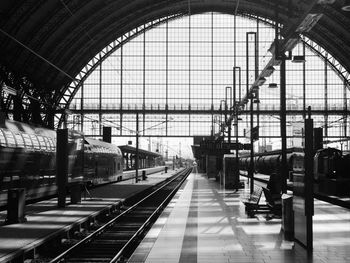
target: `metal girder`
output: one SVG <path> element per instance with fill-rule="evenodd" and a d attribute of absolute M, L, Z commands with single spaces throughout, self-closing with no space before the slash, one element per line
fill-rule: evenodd
<path fill-rule="evenodd" d="M 67 108 L 81 85 L 87 78 L 107 57 L 121 46 L 133 38 L 146 31 L 168 20 L 175 19 L 182 15 L 178 14 L 171 17 L 162 18 L 152 22 L 147 23 L 145 26 L 140 26 L 123 35 L 119 38 L 108 45 L 98 54 L 94 56 L 78 74 L 76 77 L 77 81 L 72 86 L 72 83 L 68 86 L 64 92 L 69 94 L 61 97 L 59 104 L 61 108 Z M 301 40 L 314 52 L 321 57 L 326 57 L 329 64 L 339 75 L 349 83 L 349 72 L 346 71 L 337 60 L 318 45 L 306 37 L 302 36 Z M 283 39 L 284 50 L 291 50 L 297 44 L 300 39 L 299 38 L 291 38 L 291 40 Z M 274 25 L 274 21 L 269 19 L 249 14 L 243 14 L 242 16 L 256 19 L 272 26 Z M 268 62 L 266 66 L 262 71 L 260 75 L 263 76 L 267 75 L 268 66 L 280 64 L 272 55 L 272 59 Z M 258 85 L 258 78 L 251 87 Z M 242 99 L 243 102 L 247 97 L 247 96 Z M 239 107 L 243 107 L 241 103 Z M 61 121 L 57 124 L 60 125 Z"/>
<path fill-rule="evenodd" d="M 210 114 L 218 115 L 222 115 L 222 110 L 210 110 L 212 109 L 204 110 L 193 110 L 195 109 L 187 110 L 169 110 L 162 109 L 152 110 L 148 110 L 138 109 L 140 110 L 132 109 L 101 109 L 99 112 L 102 114 L 135 114 L 136 112 L 140 113 L 150 114 L 148 115 L 157 114 L 167 114 L 171 115 L 174 114 L 179 115 L 183 114 L 186 115 L 190 114 L 197 115 L 195 114 L 201 115 L 205 114 L 212 115 Z M 262 115 L 280 115 L 280 109 L 270 110 L 259 110 L 254 109 L 252 113 L 256 114 L 258 113 Z M 327 114 L 332 115 L 338 115 L 349 114 L 350 110 L 338 109 L 331 109 L 327 110 Z M 84 114 L 92 114 L 96 113 L 96 109 L 84 109 L 83 111 L 79 110 L 71 109 L 69 111 L 73 114 L 79 115 L 83 113 Z M 287 109 L 286 114 L 291 116 L 298 115 L 302 116 L 304 112 L 303 110 L 299 110 Z M 316 110 L 312 110 L 312 115 L 324 115 L 325 110 Z M 242 115 L 246 115 L 250 113 L 250 110 L 243 110 L 239 113 Z"/>
<path fill-rule="evenodd" d="M 123 45 L 144 32 L 153 28 L 158 25 L 170 20 L 175 19 L 183 15 L 181 14 L 175 14 L 170 16 L 160 18 L 154 21 L 149 22 L 144 25 L 139 26 L 128 32 L 124 34 L 114 41 L 108 45 L 92 58 L 82 70 L 77 74 L 76 79 L 77 81 L 64 88 L 62 94 L 65 94 L 60 98 L 59 104 L 63 109 L 68 109 L 69 105 L 77 91 L 78 91 L 82 84 L 93 71 L 107 58 L 122 45 Z M 57 128 L 61 125 L 63 118 L 62 116 L 57 124 Z M 68 100 L 67 98 L 67 92 L 69 93 Z"/>
<path fill-rule="evenodd" d="M 248 93 L 244 96 L 240 102 L 235 105 L 237 110 L 241 110 L 248 101 L 250 96 L 253 92 L 254 87 L 260 86 L 259 80 L 265 77 L 269 67 L 275 65 L 279 65 L 280 62 L 278 58 L 286 52 L 291 51 L 297 44 L 299 40 L 298 34 L 302 33 L 305 31 L 309 31 L 317 22 L 319 18 L 318 16 L 313 16 L 313 13 L 310 17 L 310 12 L 317 4 L 318 0 L 313 0 L 308 3 L 306 9 L 304 6 L 304 13 L 299 16 L 296 20 L 297 22 L 287 25 L 282 29 L 280 34 L 285 37 L 282 39 L 276 39 L 271 45 L 269 50 L 272 55 L 272 57 L 250 87 Z M 232 121 L 234 117 L 233 113 L 228 120 Z M 276 11 L 278 15 L 278 10 L 276 10 Z M 280 28 L 282 27 L 276 25 Z M 278 8 L 278 6 L 275 7 Z M 278 21 L 275 22 L 278 23 Z"/>
<path fill-rule="evenodd" d="M 328 52 L 322 47 L 317 43 L 309 38 L 301 34 L 300 40 L 315 54 L 321 58 L 326 59 L 328 64 L 337 74 L 340 78 L 344 80 L 347 85 L 348 89 L 350 89 L 350 73 L 343 66 L 332 54 Z M 273 26 L 274 26 L 274 21 L 273 21 L 269 19 L 257 16 L 250 14 L 245 14 L 243 15 L 247 17 L 256 19 L 268 25 Z M 267 64 L 267 67 L 274 64 L 272 62 L 268 62 L 271 64 Z M 263 71 L 263 75 L 266 74 L 266 67 Z M 278 26 L 281 27 L 281 25 Z"/>
<path fill-rule="evenodd" d="M 306 46 L 310 48 L 314 53 L 322 58 L 327 60 L 328 65 L 330 65 L 332 69 L 336 72 L 338 76 L 344 80 L 347 85 L 347 87 L 350 91 L 350 75 L 348 71 L 341 65 L 337 59 L 319 45 L 310 39 L 304 36 L 303 35 L 302 40 L 306 45 Z"/>

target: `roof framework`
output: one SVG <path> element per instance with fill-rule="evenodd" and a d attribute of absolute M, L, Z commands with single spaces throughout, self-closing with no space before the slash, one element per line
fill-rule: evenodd
<path fill-rule="evenodd" d="M 350 14 L 341 10 L 344 0 L 312 0 L 308 1 L 296 0 L 133 0 L 129 1 L 117 0 L 96 1 L 92 0 L 58 0 L 54 1 L 36 0 L 1 0 L 0 5 L 1 14 L 0 19 L 0 64 L 6 67 L 20 76 L 27 76 L 34 85 L 34 89 L 39 89 L 49 95 L 56 107 L 65 95 L 67 100 L 75 93 L 67 93 L 67 86 L 100 51 L 106 49 L 115 40 L 143 25 L 167 17 L 201 13 L 211 11 L 233 14 L 248 14 L 274 21 L 275 17 L 276 2 L 278 3 L 279 21 L 284 27 L 281 34 L 285 36 L 291 33 L 289 29 L 294 27 L 300 22 L 300 14 L 311 14 L 317 10 L 323 15 L 311 30 L 302 33 L 310 40 L 311 47 L 315 43 L 321 45 L 330 61 L 334 58 L 334 64 L 338 70 L 346 75 L 350 70 L 350 27 Z"/>

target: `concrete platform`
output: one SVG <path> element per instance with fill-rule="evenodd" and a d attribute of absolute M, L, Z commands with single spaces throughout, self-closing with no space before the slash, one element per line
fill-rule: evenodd
<path fill-rule="evenodd" d="M 132 263 L 147 262 L 184 262 L 188 263 L 195 262 L 258 262 L 262 263 L 301 262 L 350 262 L 350 210 L 321 201 L 315 199 L 315 214 L 313 218 L 314 236 L 314 251 L 308 256 L 306 251 L 296 243 L 289 241 L 284 241 L 281 229 L 281 219 L 268 220 L 262 213 L 253 218 L 248 218 L 245 213 L 244 205 L 240 202 L 240 197 L 245 190 L 236 191 L 223 189 L 217 182 L 210 180 L 203 174 L 192 174 L 188 178 L 185 185 L 179 191 L 141 243 L 128 262 Z"/>
<path fill-rule="evenodd" d="M 167 173 L 162 172 L 149 175 L 147 179 L 136 184 L 134 179 L 129 180 L 101 187 L 90 191 L 91 197 L 87 195 L 80 204 L 69 204 L 69 200 L 67 197 L 67 207 L 63 209 L 57 208 L 57 199 L 52 199 L 48 201 L 43 201 L 26 207 L 26 214 L 27 222 L 18 224 L 4 225 L 0 226 L 0 262 L 7 262 L 13 258 L 24 253 L 31 251 L 53 237 L 66 232 L 73 227 L 83 223 L 90 217 L 94 217 L 106 210 L 108 210 L 117 205 L 125 199 L 138 193 L 163 181 L 174 174 L 176 171 L 170 169 Z M 6 216 L 6 212 L 1 212 L 0 217 L 4 223 Z"/>

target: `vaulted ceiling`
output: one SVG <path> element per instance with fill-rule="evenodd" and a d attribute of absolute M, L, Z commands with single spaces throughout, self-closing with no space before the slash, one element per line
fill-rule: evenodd
<path fill-rule="evenodd" d="M 134 28 L 147 22 L 172 14 L 193 14 L 211 11 L 227 13 L 252 14 L 268 18 L 274 21 L 277 2 L 280 22 L 284 25 L 283 35 L 293 34 L 305 14 L 322 13 L 320 20 L 308 31 L 301 32 L 319 44 L 340 62 L 350 72 L 350 12 L 345 12 L 341 8 L 344 4 L 345 0 L 156 0 L 28 0 L 0 0 L 0 63 L 19 75 L 26 76 L 39 87 L 46 89 L 51 92 L 59 89 L 72 81 L 70 77 L 74 77 L 93 56 L 115 39 Z"/>

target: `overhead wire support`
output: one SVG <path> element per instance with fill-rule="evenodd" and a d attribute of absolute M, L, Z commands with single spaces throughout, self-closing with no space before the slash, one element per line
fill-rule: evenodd
<path fill-rule="evenodd" d="M 288 25 L 283 28 L 280 33 L 284 38 L 278 41 L 278 45 L 277 49 L 279 54 L 283 54 L 290 51 L 296 46 L 299 41 L 299 34 L 310 31 L 312 28 L 318 21 L 322 15 L 319 10 L 320 9 L 314 8 L 319 5 L 317 0 L 313 0 L 304 3 L 306 11 L 297 18 L 295 23 Z M 277 44 L 274 40 L 269 50 L 272 55 L 271 60 L 266 64 L 264 69 L 260 71 L 260 73 L 253 83 L 250 86 L 247 93 L 236 105 L 237 109 L 239 110 L 245 106 L 248 101 L 254 87 L 259 86 L 259 82 L 260 78 L 265 77 L 269 73 L 268 67 L 280 65 L 280 60 L 276 59 L 276 52 L 277 54 L 276 45 Z M 316 12 L 317 16 L 315 14 L 311 14 L 312 10 Z M 233 113 L 230 117 L 231 121 L 234 117 Z"/>

